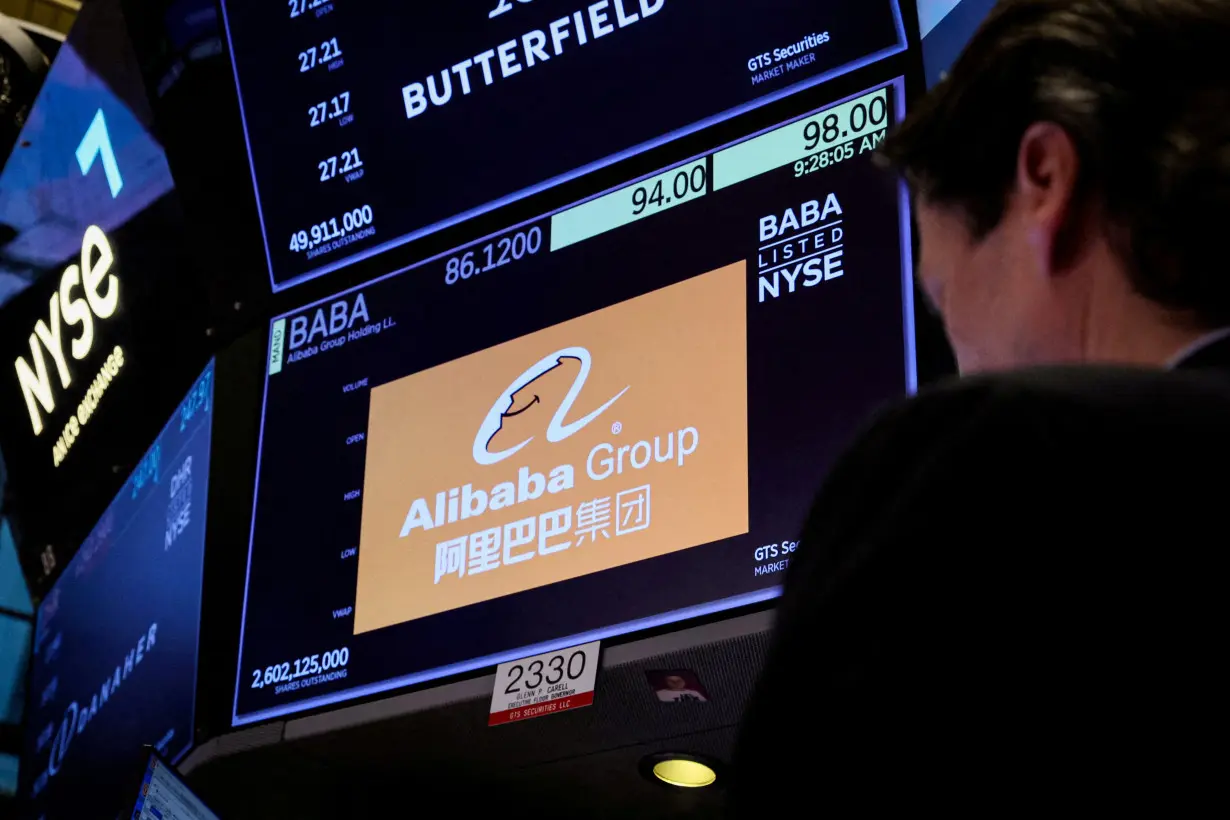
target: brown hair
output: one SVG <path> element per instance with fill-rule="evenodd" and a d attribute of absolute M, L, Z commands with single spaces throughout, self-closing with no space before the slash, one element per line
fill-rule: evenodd
<path fill-rule="evenodd" d="M 982 238 L 1000 222 L 1014 177 L 1021 136 L 1033 122 L 1053 122 L 1064 128 L 1076 146 L 1081 164 L 1077 195 L 1096 201 L 1115 249 L 1127 265 L 1134 287 L 1144 296 L 1173 309 L 1192 311 L 1202 322 L 1214 326 L 1230 324 L 1230 265 L 1224 260 L 1225 236 L 1230 230 L 1230 3 L 1225 0 L 1001 0 L 946 77 L 881 147 L 880 161 L 902 173 L 924 201 L 950 206 L 965 215 L 976 240 Z"/>

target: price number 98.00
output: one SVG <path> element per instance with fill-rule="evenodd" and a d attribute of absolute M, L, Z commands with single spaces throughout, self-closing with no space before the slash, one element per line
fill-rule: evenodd
<path fill-rule="evenodd" d="M 822 145 L 826 147 L 859 137 L 870 131 L 879 129 L 887 123 L 887 97 L 884 90 L 839 107 L 806 123 L 803 131 L 805 151 L 813 151 Z"/>

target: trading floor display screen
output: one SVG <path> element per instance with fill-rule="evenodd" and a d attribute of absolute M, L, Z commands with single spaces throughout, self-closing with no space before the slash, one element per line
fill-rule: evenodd
<path fill-rule="evenodd" d="M 776 596 L 813 493 L 842 446 L 877 405 L 914 387 L 909 221 L 903 188 L 871 163 L 873 150 L 902 114 L 904 82 L 898 78 L 568 206 L 273 320 L 233 722 L 247 723 L 457 673 L 536 652 L 659 625 Z"/>
<path fill-rule="evenodd" d="M 897 0 L 457 0 L 426 5 L 395 0 L 288 0 L 281 2 L 222 0 L 265 237 L 271 280 L 275 289 L 295 284 L 539 191 L 905 49 L 905 32 Z"/>
<path fill-rule="evenodd" d="M 28 799 L 29 816 L 54 820 L 112 819 L 116 815 L 108 797 L 115 796 L 132 759 L 143 745 L 152 745 L 169 759 L 178 759 L 192 747 L 212 417 L 214 364 L 209 364 L 39 606 L 30 677 L 22 766 L 23 796 Z"/>

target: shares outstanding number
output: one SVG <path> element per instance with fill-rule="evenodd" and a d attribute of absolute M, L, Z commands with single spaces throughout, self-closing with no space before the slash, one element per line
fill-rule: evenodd
<path fill-rule="evenodd" d="M 561 682 L 565 677 L 569 680 L 577 680 L 584 672 L 587 661 L 585 651 L 577 650 L 566 659 L 562 654 L 552 656 L 547 661 L 535 660 L 524 667 L 520 664 L 514 665 L 509 671 L 511 679 L 505 690 L 505 694 L 514 694 L 521 691 L 520 684 L 524 682 L 526 689 L 534 689 L 545 683 L 552 686 Z"/>
<path fill-rule="evenodd" d="M 293 661 L 273 664 L 262 669 L 252 669 L 251 688 L 258 689 L 268 685 L 293 681 L 308 676 L 344 668 L 348 664 L 349 652 L 347 646 L 321 654 L 307 656 Z"/>
<path fill-rule="evenodd" d="M 535 254 L 541 249 L 543 236 L 540 226 L 535 226 L 526 231 L 519 231 L 487 244 L 481 248 L 450 258 L 446 265 L 446 284 L 451 285 L 462 279 L 468 279 L 475 274 L 489 271 L 520 259 L 529 254 Z"/>
<path fill-rule="evenodd" d="M 339 218 L 332 218 L 314 225 L 308 230 L 301 230 L 293 233 L 290 243 L 290 250 L 295 252 L 311 250 L 325 243 L 342 238 L 353 232 L 360 230 L 372 224 L 375 215 L 370 205 L 364 205 L 344 213 L 339 223 Z"/>

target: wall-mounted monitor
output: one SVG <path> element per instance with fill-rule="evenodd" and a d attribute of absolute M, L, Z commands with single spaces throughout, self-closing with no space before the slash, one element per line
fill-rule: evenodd
<path fill-rule="evenodd" d="M 308 0 L 279 3 L 222 1 L 259 203 L 272 285 L 279 289 L 325 273 L 533 194 L 904 50 L 906 37 L 898 0 L 532 0 L 465 0 L 433 4 Z"/>
<path fill-rule="evenodd" d="M 904 110 L 904 81 L 898 77 L 751 133 L 583 200 L 273 320 L 233 723 L 271 718 L 451 675 L 554 647 L 615 636 L 775 597 L 813 493 L 842 446 L 878 404 L 914 388 L 913 315 L 908 204 L 901 184 L 872 165 L 872 152 Z"/>
<path fill-rule="evenodd" d="M 213 400 L 213 364 L 209 364 L 39 606 L 27 702 L 21 790 L 35 818 L 107 818 L 107 804 L 142 745 L 153 745 L 171 761 L 185 754 L 192 746 Z"/>

